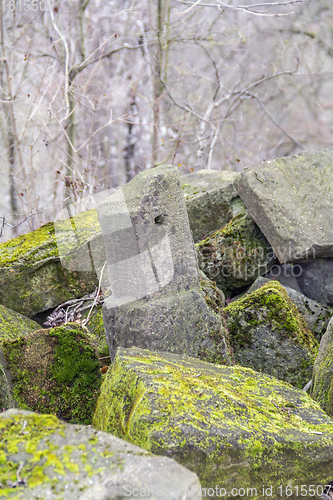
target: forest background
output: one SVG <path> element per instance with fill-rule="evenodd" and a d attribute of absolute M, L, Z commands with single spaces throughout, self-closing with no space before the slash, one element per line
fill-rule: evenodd
<path fill-rule="evenodd" d="M 140 171 L 162 164 L 178 165 L 181 174 L 206 169 L 241 171 L 245 166 L 304 151 L 330 147 L 332 143 L 333 118 L 333 6 L 330 0 L 261 1 L 249 0 L 62 0 L 0 0 L 0 242 L 32 230 L 60 216 L 69 205 L 77 212 L 89 208 L 127 182 Z"/>

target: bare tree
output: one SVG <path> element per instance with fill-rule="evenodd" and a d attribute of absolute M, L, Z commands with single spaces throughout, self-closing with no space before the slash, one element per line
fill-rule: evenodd
<path fill-rule="evenodd" d="M 239 0 L 183 0 L 125 0 L 121 3 L 111 0 L 83 0 L 55 2 L 36 0 L 30 4 L 39 7 L 36 11 L 19 9 L 22 2 L 2 2 L 0 50 L 1 159 L 0 200 L 1 220 L 12 226 L 24 221 L 17 229 L 18 234 L 53 219 L 63 207 L 64 200 L 75 202 L 81 211 L 84 202 L 96 193 L 122 185 L 143 169 L 166 163 L 177 164 L 183 173 L 203 168 L 240 170 L 246 165 L 308 149 L 317 149 L 330 146 L 333 115 L 331 73 L 333 46 L 330 25 L 333 15 L 331 3 L 326 0 L 265 1 Z M 1 232 L 3 241 L 14 234 L 6 225 Z"/>

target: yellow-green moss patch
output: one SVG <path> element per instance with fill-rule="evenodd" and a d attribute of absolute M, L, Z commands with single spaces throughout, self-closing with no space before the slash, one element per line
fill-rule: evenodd
<path fill-rule="evenodd" d="M 66 326 L 54 328 L 50 330 L 39 330 L 13 341 L 4 341 L 2 346 L 7 368 L 12 378 L 12 395 L 21 408 L 33 410 L 42 413 L 52 413 L 69 422 L 89 424 L 96 404 L 101 378 L 99 360 L 84 330 L 76 324 L 67 324 Z"/>
<path fill-rule="evenodd" d="M 269 374 L 301 388 L 311 379 L 313 365 L 318 351 L 318 344 L 302 316 L 289 298 L 284 288 L 277 282 L 271 281 L 252 293 L 228 305 L 223 312 L 225 323 L 229 331 L 229 338 L 234 354 L 237 363 Z"/>
<path fill-rule="evenodd" d="M 309 396 L 285 383 L 247 368 L 214 365 L 192 358 L 166 353 L 155 353 L 136 348 L 126 349 L 121 348 L 103 383 L 93 422 L 96 428 L 112 433 L 157 454 L 171 456 L 191 470 L 197 473 L 203 486 L 215 484 L 231 489 L 235 484 L 252 487 L 270 483 L 276 487 L 295 477 L 300 484 L 315 483 L 331 476 L 331 454 L 333 450 L 333 422 Z"/>

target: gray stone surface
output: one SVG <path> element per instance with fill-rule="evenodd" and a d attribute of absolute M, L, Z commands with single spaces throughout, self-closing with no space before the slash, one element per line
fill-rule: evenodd
<path fill-rule="evenodd" d="M 303 293 L 301 288 L 297 280 L 297 276 L 301 274 L 302 270 L 299 264 L 295 264 L 294 266 L 290 264 L 283 264 L 279 265 L 273 265 L 269 272 L 263 275 L 270 280 L 275 280 L 280 282 L 283 286 L 288 287 L 295 290 L 300 293 Z"/>
<path fill-rule="evenodd" d="M 290 299 L 295 305 L 304 318 L 309 328 L 312 332 L 319 343 L 333 314 L 333 308 L 328 307 L 310 299 L 303 294 L 296 291 L 295 289 L 284 286 L 285 289 Z M 253 283 L 245 295 L 247 295 L 258 289 L 270 281 L 265 277 L 260 277 Z"/>
<path fill-rule="evenodd" d="M 229 331 L 229 337 L 236 363 L 273 376 L 302 389 L 312 376 L 312 371 L 318 347 L 318 343 L 306 323 L 304 319 L 288 296 L 285 289 L 277 282 L 270 281 L 257 290 L 229 304 L 223 311 L 224 323 Z"/>
<path fill-rule="evenodd" d="M 333 316 L 329 323 L 326 331 L 321 340 L 317 357 L 315 363 L 313 373 L 313 382 L 311 390 L 311 395 L 320 405 L 328 415 L 333 416 Z"/>
<path fill-rule="evenodd" d="M 260 165 L 248 167 L 242 172 L 237 184 L 239 194 L 245 203 L 251 216 L 258 225 L 272 246 L 275 253 L 281 263 L 292 262 L 303 259 L 326 257 L 333 257 L 333 149 L 329 149 L 316 152 L 307 152 L 288 157 L 266 162 Z"/>
<path fill-rule="evenodd" d="M 211 232 L 221 228 L 233 218 L 239 212 L 244 211 L 245 205 L 239 197 L 235 186 L 235 182 L 239 175 L 239 173 L 227 171 L 203 170 L 181 176 L 181 184 L 184 194 L 186 202 L 186 207 L 193 236 L 195 242 L 200 240 L 207 236 Z"/>
<path fill-rule="evenodd" d="M 185 494 L 188 500 L 201 500 L 199 481 L 197 476 L 169 458 L 155 456 L 138 447 L 109 434 L 83 426 L 66 424 L 49 415 L 43 415 L 21 410 L 10 410 L 0 414 L 0 442 L 1 458 L 5 457 L 6 462 L 1 461 L 0 474 L 0 498 L 24 500 L 121 500 L 148 497 L 155 500 L 179 500 Z M 18 477 L 26 483 L 7 488 L 18 482 Z"/>
<path fill-rule="evenodd" d="M 203 498 L 227 499 L 238 498 L 296 500 L 300 496 L 287 494 L 285 488 L 288 484 L 299 485 L 323 484 L 332 478 L 333 422 L 306 393 L 274 378 L 241 366 L 227 367 L 205 363 L 197 359 L 165 353 L 134 349 L 119 349 L 116 360 L 104 381 L 93 425 L 123 437 L 150 451 L 172 457 L 199 475 L 202 488 L 220 487 L 221 491 L 215 496 L 203 493 Z M 263 484 L 273 488 L 270 494 L 262 494 Z M 258 494 L 246 494 L 247 488 L 257 488 Z"/>
<path fill-rule="evenodd" d="M 215 232 L 195 245 L 198 257 L 199 266 L 207 276 L 216 282 L 219 288 L 223 291 L 226 296 L 235 294 L 251 283 L 259 276 L 265 274 L 276 261 L 276 258 L 267 240 L 258 227 L 253 221 L 246 211 L 234 217 L 225 227 Z"/>
<path fill-rule="evenodd" d="M 298 264 L 302 271 L 297 280 L 300 287 L 306 296 L 324 305 L 333 306 L 333 258 L 328 258 L 326 259 L 318 259 L 305 263 Z"/>
<path fill-rule="evenodd" d="M 151 349 L 183 353 L 223 363 L 230 363 L 229 349 L 220 315 L 215 312 L 215 306 L 207 305 L 205 289 L 200 286 L 197 262 L 187 216 L 184 197 L 180 185 L 178 169 L 174 167 L 158 167 L 139 174 L 119 192 L 112 196 L 100 205 L 97 209 L 105 243 L 112 294 L 103 304 L 103 316 L 107 339 L 112 359 L 118 346 L 128 347 L 135 346 Z"/>

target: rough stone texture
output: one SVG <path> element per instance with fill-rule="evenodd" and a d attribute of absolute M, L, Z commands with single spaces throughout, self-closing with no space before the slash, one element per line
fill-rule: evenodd
<path fill-rule="evenodd" d="M 14 340 L 3 341 L 0 350 L 0 360 L 10 385 L 10 394 L 15 403 L 15 407 L 37 411 L 41 413 L 52 413 L 71 423 L 79 423 L 90 424 L 95 407 L 100 386 L 101 376 L 99 359 L 83 328 L 76 324 L 65 324 L 67 325 L 47 330 L 38 330 Z"/>
<path fill-rule="evenodd" d="M 57 243 L 59 244 L 64 258 L 66 253 L 64 249 L 70 254 L 81 256 L 87 253 L 89 249 L 86 242 L 100 231 L 96 211 L 83 213 L 61 224 L 62 233 L 55 234 L 54 223 L 49 223 L 28 234 L 18 237 L 0 245 L 0 303 L 20 313 L 31 316 L 56 306 L 68 300 L 82 296 L 94 290 L 98 282 L 96 272 L 90 267 L 86 271 L 79 268 L 70 269 L 62 265 L 58 250 Z M 81 230 L 76 233 L 70 230 L 66 232 L 66 228 L 71 228 L 73 223 L 74 228 L 78 226 Z M 64 238 L 62 246 L 60 237 Z"/>
<path fill-rule="evenodd" d="M 42 415 L 20 410 L 10 410 L 0 414 L 0 497 L 8 499 L 21 500 L 121 500 L 148 497 L 155 500 L 178 500 L 185 497 L 189 500 L 201 500 L 199 481 L 197 476 L 169 458 L 154 456 L 146 451 L 106 433 L 82 426 L 66 424 L 49 415 Z M 18 484 L 18 477 L 27 484 Z"/>
<path fill-rule="evenodd" d="M 319 403 L 321 407 L 328 415 L 333 416 L 333 316 L 328 325 L 326 333 L 322 337 L 320 344 L 318 355 L 315 362 L 313 373 L 313 382 L 311 392 L 312 398 Z"/>
<path fill-rule="evenodd" d="M 302 314 L 306 322 L 308 327 L 312 332 L 319 343 L 327 328 L 329 322 L 333 314 L 333 309 L 322 305 L 310 299 L 303 294 L 296 291 L 295 289 L 284 286 L 285 289 L 289 297 L 297 308 L 298 312 Z M 269 282 L 270 280 L 264 277 L 260 277 L 253 283 L 245 295 L 247 295 L 258 289 Z"/>
<path fill-rule="evenodd" d="M 274 265 L 266 275 L 265 273 L 265 278 L 272 280 L 278 281 L 284 286 L 295 290 L 300 293 L 303 293 L 301 288 L 298 283 L 297 278 L 302 271 L 299 263 L 294 265 L 290 264 L 283 264 L 281 265 Z"/>
<path fill-rule="evenodd" d="M 239 366 L 231 367 L 212 365 L 193 358 L 165 353 L 154 353 L 136 348 L 119 350 L 114 364 L 104 380 L 93 423 L 96 428 L 103 429 L 157 454 L 171 457 L 198 474 L 202 487 L 220 486 L 228 492 L 222 498 L 244 498 L 244 495 L 230 494 L 231 488 L 258 488 L 258 495 L 252 498 L 288 498 L 284 489 L 287 484 L 320 484 L 332 479 L 333 422 L 307 394 L 273 378 Z M 261 494 L 263 484 L 273 486 L 273 495 L 267 497 Z M 283 485 L 283 495 L 279 495 L 278 488 Z M 293 500 L 300 498 L 291 494 Z"/>
<path fill-rule="evenodd" d="M 3 340 L 8 340 L 17 339 L 21 335 L 25 335 L 34 331 L 40 329 L 40 325 L 36 322 L 16 312 L 9 309 L 2 305 L 0 305 L 0 345 Z"/>
<path fill-rule="evenodd" d="M 244 211 L 245 205 L 239 197 L 235 185 L 235 181 L 239 175 L 237 172 L 207 170 L 199 170 L 199 171 L 181 176 L 180 179 L 186 202 L 186 207 L 193 236 L 195 242 L 204 238 L 211 232 L 221 228 L 233 218 L 239 212 Z"/>
<path fill-rule="evenodd" d="M 26 335 L 36 330 L 40 329 L 40 325 L 34 321 L 1 305 L 0 306 L 0 347 L 4 340 L 13 340 L 18 338 L 23 335 Z M 6 409 L 15 407 L 15 402 L 12 397 L 10 385 L 9 381 L 3 366 L 4 361 L 0 352 L 0 409 Z"/>
<path fill-rule="evenodd" d="M 333 200 L 332 196 L 333 184 L 333 149 L 314 152 L 307 152 L 288 157 L 266 162 L 260 165 L 248 167 L 242 172 L 237 184 L 239 194 L 245 203 L 251 216 L 258 225 L 272 246 L 275 253 L 281 263 L 292 262 L 303 259 L 326 257 L 333 257 Z"/>
<path fill-rule="evenodd" d="M 332 257 L 327 259 L 318 259 L 305 263 L 298 264 L 302 270 L 302 271 L 297 279 L 299 285 L 306 296 L 324 305 L 333 306 L 333 261 Z"/>
<path fill-rule="evenodd" d="M 74 298 L 80 297 L 93 291 L 99 280 L 105 259 L 104 242 L 97 216 L 96 209 L 83 212 L 70 218 L 66 218 L 71 213 L 70 206 L 68 211 L 63 211 L 64 219 L 59 219 L 52 223 L 47 224 L 32 232 L 9 241 L 0 245 L 0 303 L 15 311 L 31 317 L 38 313 L 45 311 Z M 233 198 L 235 191 L 231 181 L 235 174 L 230 172 L 227 177 L 231 180 L 221 182 L 221 187 L 225 186 L 225 201 L 232 200 L 232 214 L 237 208 L 237 203 L 243 204 L 240 199 Z M 217 208 L 215 197 L 216 193 L 213 188 L 211 194 L 207 193 L 211 200 L 212 208 Z M 101 285 L 109 286 L 106 269 L 102 276 Z M 189 210 L 196 204 L 195 195 L 189 197 L 188 204 Z M 226 173 L 217 173 L 219 177 L 225 178 Z M 204 189 L 202 182 L 199 189 Z M 211 211 L 209 218 L 214 218 Z"/>
<path fill-rule="evenodd" d="M 229 331 L 229 337 L 236 363 L 276 377 L 300 388 L 304 387 L 311 378 L 313 366 L 318 349 L 318 344 L 313 335 L 307 326 L 305 321 L 289 298 L 284 288 L 277 282 L 269 282 L 258 290 L 228 305 L 223 311 L 226 325 Z"/>
<path fill-rule="evenodd" d="M 215 313 L 218 300 L 212 305 L 209 296 L 199 282 L 198 268 L 186 211 L 184 196 L 180 187 L 179 175 L 177 167 L 158 167 L 139 174 L 120 191 L 116 193 L 98 206 L 97 211 L 104 237 L 112 294 L 103 304 L 103 315 L 106 334 L 112 360 L 118 346 L 128 347 L 137 346 L 154 350 L 162 350 L 198 356 L 206 360 L 224 363 L 231 363 L 228 343 L 220 315 Z"/>
<path fill-rule="evenodd" d="M 226 226 L 195 245 L 198 257 L 199 266 L 207 276 L 215 281 L 218 286 L 226 295 L 234 294 L 252 282 L 259 276 L 265 274 L 276 261 L 276 258 L 269 244 L 258 227 L 249 216 L 246 211 L 234 217 Z"/>

